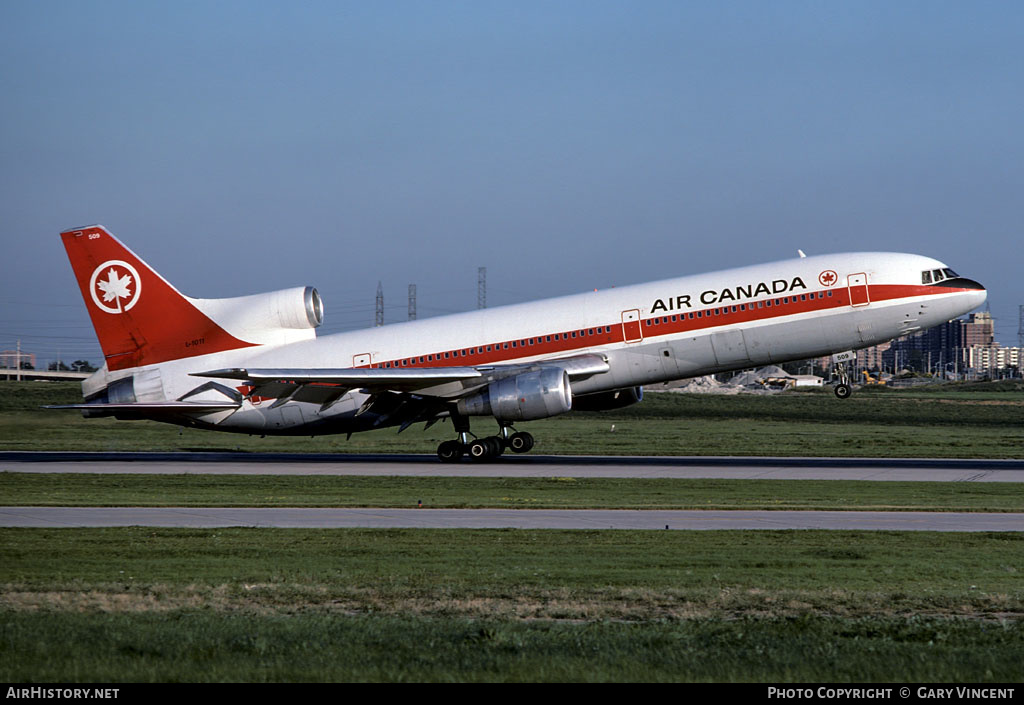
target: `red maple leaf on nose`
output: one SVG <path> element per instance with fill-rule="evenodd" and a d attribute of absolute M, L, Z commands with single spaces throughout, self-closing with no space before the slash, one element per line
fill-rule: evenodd
<path fill-rule="evenodd" d="M 819 279 L 822 284 L 829 285 L 833 283 L 836 278 L 836 274 L 831 271 L 826 271 L 821 273 Z"/>

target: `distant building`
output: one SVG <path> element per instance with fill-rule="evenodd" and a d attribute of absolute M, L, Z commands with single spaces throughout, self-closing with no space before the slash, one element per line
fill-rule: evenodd
<path fill-rule="evenodd" d="M 896 371 L 905 369 L 947 377 L 963 377 L 998 376 L 1011 368 L 1020 370 L 1020 348 L 1004 348 L 994 340 L 994 322 L 988 311 L 969 315 L 966 319 L 956 319 L 939 326 L 894 340 L 882 354 L 880 369 L 888 368 Z"/>
<path fill-rule="evenodd" d="M 881 370 L 884 365 L 883 354 L 891 348 L 892 341 L 856 351 L 856 366 L 862 369 L 877 370 Z"/>
<path fill-rule="evenodd" d="M 6 350 L 0 352 L 0 368 L 11 369 L 18 369 L 20 360 L 21 367 L 25 368 L 27 362 L 33 370 L 36 365 L 36 355 L 31 353 Z"/>

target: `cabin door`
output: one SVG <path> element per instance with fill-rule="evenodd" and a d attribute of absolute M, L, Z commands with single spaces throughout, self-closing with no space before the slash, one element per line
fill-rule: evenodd
<path fill-rule="evenodd" d="M 624 342 L 629 343 L 640 342 L 643 338 L 642 328 L 640 318 L 640 312 L 638 308 L 633 310 L 623 311 L 621 314 Z"/>
<path fill-rule="evenodd" d="M 848 275 L 848 286 L 851 306 L 855 307 L 866 306 L 870 303 L 866 272 Z"/>

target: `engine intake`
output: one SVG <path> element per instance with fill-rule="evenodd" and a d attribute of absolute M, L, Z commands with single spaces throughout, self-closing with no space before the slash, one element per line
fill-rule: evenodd
<path fill-rule="evenodd" d="M 459 413 L 468 416 L 493 416 L 500 421 L 523 421 L 545 418 L 568 412 L 572 407 L 572 395 L 568 375 L 564 369 L 552 367 L 546 369 L 521 374 L 492 382 L 483 392 L 459 401 L 457 406 Z"/>

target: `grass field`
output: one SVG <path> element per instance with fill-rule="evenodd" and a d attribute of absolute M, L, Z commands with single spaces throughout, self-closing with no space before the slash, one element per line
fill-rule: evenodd
<path fill-rule="evenodd" d="M 914 534 L 862 532 L 628 532 L 389 530 L 176 530 L 133 528 L 92 530 L 1 530 L 0 555 L 5 577 L 0 616 L 0 678 L 10 681 L 43 680 L 515 680 L 918 681 L 1001 682 L 1020 680 L 1024 658 L 1024 536 L 1017 534 Z"/>
<path fill-rule="evenodd" d="M 9 682 L 247 681 L 526 681 L 1020 682 L 1024 674 L 1024 533 L 974 534 L 818 531 L 734 532 L 165 529 L 0 529 L 0 678 Z M 94 505 L 351 506 L 551 507 L 880 509 L 1022 511 L 1024 493 L 1014 484 L 794 481 L 388 478 L 39 475 L 0 473 L 0 504 Z M 543 453 L 801 455 L 1024 458 L 1024 390 L 1014 383 L 907 391 L 864 389 L 843 403 L 824 392 L 726 397 L 649 394 L 642 404 L 611 413 L 583 413 L 527 424 Z M 297 451 L 431 453 L 452 427 L 316 439 L 262 439 L 188 430 L 152 423 L 81 419 L 75 412 L 39 412 L 38 405 L 78 400 L 78 384 L 6 384 L 0 398 L 0 449 Z M 491 425 L 474 421 L 474 431 L 491 433 Z"/>

